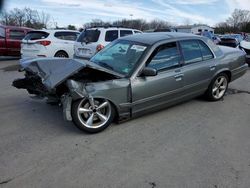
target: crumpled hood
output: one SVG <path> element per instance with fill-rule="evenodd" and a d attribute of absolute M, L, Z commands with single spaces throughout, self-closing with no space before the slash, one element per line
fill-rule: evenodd
<path fill-rule="evenodd" d="M 87 67 L 112 74 L 119 77 L 123 76 L 111 70 L 108 70 L 89 61 L 61 58 L 35 58 L 37 59 L 31 58 L 33 59 L 28 59 L 20 60 L 21 68 L 22 66 L 21 70 L 25 70 L 26 71 L 31 72 L 37 75 L 41 78 L 44 85 L 49 89 L 51 89 L 55 87 L 64 81 L 69 77 L 73 75 L 79 71 Z"/>

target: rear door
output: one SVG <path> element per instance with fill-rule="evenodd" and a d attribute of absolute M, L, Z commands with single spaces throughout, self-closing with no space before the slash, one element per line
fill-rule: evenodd
<path fill-rule="evenodd" d="M 53 43 L 56 49 L 54 50 L 57 51 L 62 50 L 66 51 L 69 56 L 69 58 L 72 58 L 74 53 L 74 44 L 79 34 L 80 33 L 68 31 L 57 31 L 59 32 L 55 32 L 54 37 L 58 40 L 53 41 Z"/>
<path fill-rule="evenodd" d="M 6 45 L 8 49 L 8 55 L 20 55 L 21 44 L 21 40 L 25 37 L 25 31 L 21 29 L 7 29 L 8 33 L 7 31 L 7 36 Z"/>
<path fill-rule="evenodd" d="M 133 114 L 138 115 L 146 111 L 150 111 L 154 109 L 160 108 L 180 98 L 182 93 L 183 79 L 182 80 L 183 74 L 181 73 L 180 64 L 181 56 L 178 48 L 176 42 L 171 42 L 158 46 L 152 54 L 148 61 L 146 66 L 154 68 L 158 71 L 158 75 L 154 76 L 139 76 L 131 81 L 132 93 L 132 101 L 133 105 L 132 110 Z"/>
<path fill-rule="evenodd" d="M 201 40 L 184 40 L 179 42 L 180 43 L 180 47 L 183 55 L 184 63 L 182 67 L 184 84 L 184 90 L 186 95 L 190 95 L 194 94 L 195 95 L 198 93 L 204 92 L 207 88 L 216 69 L 215 58 L 214 60 L 214 55 L 208 46 Z"/>

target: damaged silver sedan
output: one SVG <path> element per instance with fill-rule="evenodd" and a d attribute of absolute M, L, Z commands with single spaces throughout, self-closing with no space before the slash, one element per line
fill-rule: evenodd
<path fill-rule="evenodd" d="M 70 59 L 34 59 L 21 61 L 22 69 L 25 73 L 25 78 L 13 80 L 13 87 L 26 89 L 31 94 L 46 97 L 48 101 L 62 104 L 65 119 L 73 122 L 80 129 L 87 132 L 92 133 L 100 132 L 106 128 L 115 120 L 120 121 L 135 117 L 150 112 L 155 111 L 198 96 L 203 95 L 208 99 L 212 101 L 220 100 L 224 95 L 228 86 L 228 83 L 242 76 L 247 70 L 247 64 L 245 64 L 245 53 L 237 49 L 215 46 L 213 42 L 206 38 L 189 34 L 171 33 L 151 33 L 124 37 L 115 41 L 106 47 L 89 61 Z"/>

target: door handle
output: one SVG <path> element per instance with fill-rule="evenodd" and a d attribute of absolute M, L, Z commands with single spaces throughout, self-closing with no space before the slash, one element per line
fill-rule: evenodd
<path fill-rule="evenodd" d="M 178 74 L 174 76 L 175 80 L 177 81 L 181 81 L 184 75 L 185 74 Z"/>
<path fill-rule="evenodd" d="M 212 65 L 211 67 L 210 65 L 210 71 L 214 71 L 216 67 L 216 65 Z"/>

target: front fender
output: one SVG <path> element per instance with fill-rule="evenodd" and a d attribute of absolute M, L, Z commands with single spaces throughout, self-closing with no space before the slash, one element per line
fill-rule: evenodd
<path fill-rule="evenodd" d="M 129 79 L 121 78 L 123 79 L 118 79 L 101 82 L 89 83 L 83 83 L 72 80 L 67 80 L 67 85 L 70 91 L 70 96 L 72 100 L 73 101 L 84 98 L 85 97 L 89 98 L 90 97 L 96 98 L 100 98 L 108 100 L 115 106 L 119 114 L 122 113 L 126 113 L 130 110 L 127 108 L 123 108 L 121 104 L 131 102 L 131 90 L 130 83 Z"/>

